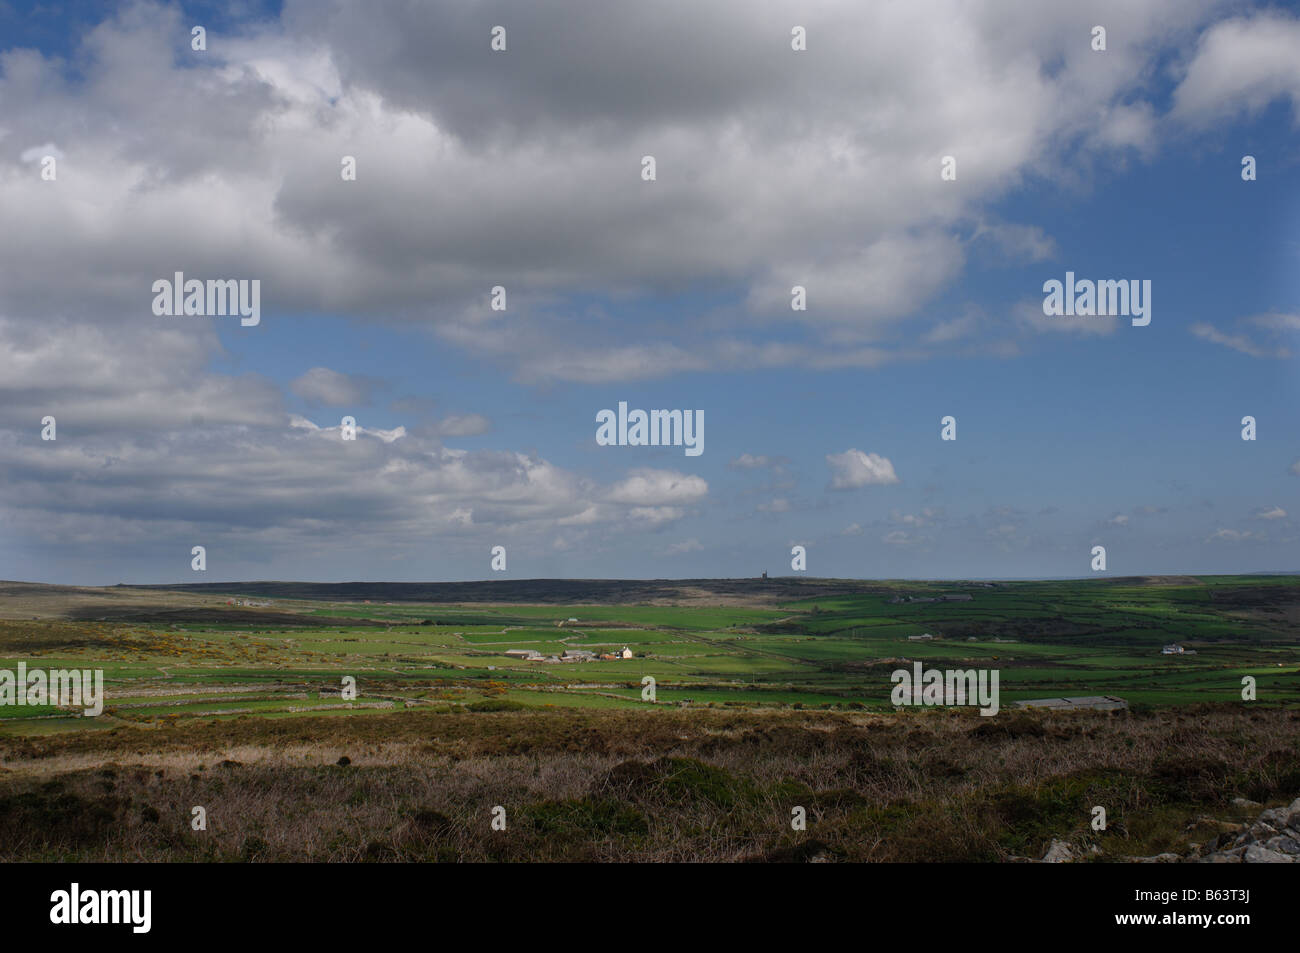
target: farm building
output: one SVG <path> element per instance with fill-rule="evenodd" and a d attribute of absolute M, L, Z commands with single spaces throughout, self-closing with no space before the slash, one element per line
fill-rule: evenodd
<path fill-rule="evenodd" d="M 1128 705 L 1126 700 L 1113 696 L 1081 696 L 1077 697 L 1059 697 L 1018 701 L 1013 704 L 1018 708 L 1034 708 L 1052 710 L 1118 710 L 1127 709 Z"/>
<path fill-rule="evenodd" d="M 1174 644 L 1166 645 L 1162 648 L 1162 654 L 1168 655 L 1177 654 L 1184 654 L 1185 650 L 1182 645 Z"/>
<path fill-rule="evenodd" d="M 532 649 L 512 649 L 504 651 L 505 656 L 527 660 L 540 660 L 542 657 L 540 652 Z"/>

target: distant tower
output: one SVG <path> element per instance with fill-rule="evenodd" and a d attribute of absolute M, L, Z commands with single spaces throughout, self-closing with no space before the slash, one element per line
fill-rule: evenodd
<path fill-rule="evenodd" d="M 767 571 L 763 571 L 761 577 L 761 579 L 766 580 L 768 577 Z"/>

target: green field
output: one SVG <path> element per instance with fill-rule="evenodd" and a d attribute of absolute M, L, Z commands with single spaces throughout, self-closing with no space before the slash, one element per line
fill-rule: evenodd
<path fill-rule="evenodd" d="M 293 586 L 296 598 L 275 598 L 274 584 L 103 592 L 132 602 L 106 616 L 86 618 L 94 610 L 67 602 L 60 587 L 26 587 L 0 626 L 0 666 L 103 669 L 107 699 L 103 715 L 93 719 L 47 707 L 0 707 L 0 733 L 40 733 L 308 714 L 379 714 L 418 708 L 440 711 L 575 707 L 642 709 L 652 707 L 892 709 L 890 672 L 919 660 L 928 668 L 997 670 L 1004 709 L 1018 700 L 1067 695 L 1116 695 L 1137 707 L 1240 701 L 1243 676 L 1256 678 L 1258 706 L 1300 703 L 1300 580 L 1290 575 L 986 583 L 877 583 L 828 580 L 693 581 L 682 605 L 665 604 L 677 590 L 648 590 L 657 604 L 582 602 L 582 583 L 554 583 L 565 604 L 441 602 L 430 585 L 417 589 L 424 601 L 332 600 L 329 586 Z M 627 646 L 634 658 L 575 662 L 526 661 L 505 656 L 508 649 L 531 649 L 551 657 L 573 648 L 609 654 Z M 356 679 L 356 699 L 341 697 L 344 675 Z M 655 679 L 654 702 L 642 699 L 643 677 Z M 1162 645 L 1183 645 L 1186 655 L 1161 655 Z M 256 611 L 231 603 L 248 598 L 255 587 Z M 944 596 L 969 595 L 969 601 L 938 601 Z M 493 583 L 493 596 L 512 595 Z"/>

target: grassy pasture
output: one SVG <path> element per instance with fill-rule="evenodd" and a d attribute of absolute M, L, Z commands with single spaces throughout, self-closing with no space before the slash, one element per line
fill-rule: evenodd
<path fill-rule="evenodd" d="M 42 617 L 24 620 L 0 617 L 0 667 L 103 668 L 108 698 L 100 724 L 54 708 L 0 707 L 0 734 L 85 729 L 120 724 L 164 726 L 227 717 L 282 718 L 324 708 L 341 715 L 428 709 L 462 710 L 481 703 L 534 707 L 651 708 L 640 696 L 643 676 L 656 679 L 656 707 L 799 706 L 891 710 L 889 673 L 919 660 L 928 667 L 997 669 L 1004 707 L 1017 699 L 1076 694 L 1114 694 L 1142 707 L 1240 701 L 1241 679 L 1257 679 L 1259 705 L 1295 705 L 1300 696 L 1300 580 L 1289 576 L 1001 583 L 874 583 L 770 581 L 778 590 L 749 598 L 733 580 L 714 604 L 703 604 L 698 583 L 691 604 L 462 604 L 257 598 L 272 603 L 250 617 L 227 596 L 207 591 L 194 607 L 170 591 L 152 607 L 143 593 L 129 593 L 131 607 L 104 621 L 64 618 L 48 605 Z M 577 647 L 606 653 L 627 645 L 634 659 L 560 664 L 510 659 L 507 649 L 534 649 L 549 657 Z M 350 704 L 339 695 L 344 675 L 356 679 L 359 696 Z M 1195 653 L 1163 657 L 1160 647 L 1176 641 Z M 22 591 L 22 608 L 43 610 L 30 586 Z M 813 598 L 778 598 L 781 589 L 818 591 Z M 162 608 L 184 617 L 173 625 L 152 620 Z M 85 606 L 93 590 L 78 590 L 69 605 Z M 921 601 L 968 593 L 970 601 Z M 928 631 L 934 640 L 908 640 Z"/>

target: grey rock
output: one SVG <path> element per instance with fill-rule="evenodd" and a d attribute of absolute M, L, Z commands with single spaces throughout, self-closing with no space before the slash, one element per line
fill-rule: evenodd
<path fill-rule="evenodd" d="M 1193 855 L 1187 859 L 1202 863 L 1300 863 L 1300 798 L 1287 807 L 1263 810 L 1252 824 L 1238 828 L 1239 834 L 1222 833 L 1207 842 L 1203 848 L 1193 848 Z M 1233 802 L 1238 808 L 1255 804 L 1237 797 Z M 1213 819 L 1199 818 L 1194 826 Z"/>
<path fill-rule="evenodd" d="M 1234 863 L 1239 862 L 1245 852 L 1245 848 L 1232 848 L 1225 850 L 1217 850 L 1213 854 L 1209 854 L 1206 859 L 1217 857 L 1227 858 L 1226 861 L 1214 861 L 1214 863 Z"/>
<path fill-rule="evenodd" d="M 1232 863 L 1241 863 L 1242 859 L 1241 855 L 1234 852 L 1216 852 L 1198 860 L 1199 863 L 1221 864 Z"/>
<path fill-rule="evenodd" d="M 1272 838 L 1265 842 L 1263 846 L 1268 849 L 1292 855 L 1300 854 L 1300 841 L 1292 837 L 1283 835 Z"/>
<path fill-rule="evenodd" d="M 1209 853 L 1217 850 L 1226 849 L 1235 839 L 1232 833 L 1222 833 L 1210 839 L 1202 848 L 1204 853 Z"/>
<path fill-rule="evenodd" d="M 1181 862 L 1182 858 L 1177 854 L 1173 853 L 1163 853 L 1148 857 L 1143 857 L 1133 858 L 1131 859 L 1139 863 L 1176 863 Z"/>
<path fill-rule="evenodd" d="M 1237 797 L 1232 800 L 1233 805 L 1240 808 L 1258 808 L 1263 806 L 1258 802 L 1241 797 Z"/>
<path fill-rule="evenodd" d="M 1043 858 L 1042 863 L 1063 863 L 1072 862 L 1074 858 L 1073 852 L 1068 843 L 1063 841 L 1054 839 L 1051 843 L 1047 852 Z"/>
<path fill-rule="evenodd" d="M 1294 858 L 1279 852 L 1256 845 L 1252 845 L 1246 848 L 1243 858 L 1244 863 L 1291 863 L 1295 862 Z"/>
<path fill-rule="evenodd" d="M 1266 824 L 1274 828 L 1282 828 L 1286 826 L 1290 817 L 1290 811 L 1286 808 L 1275 808 L 1264 811 L 1259 817 L 1256 824 Z"/>

